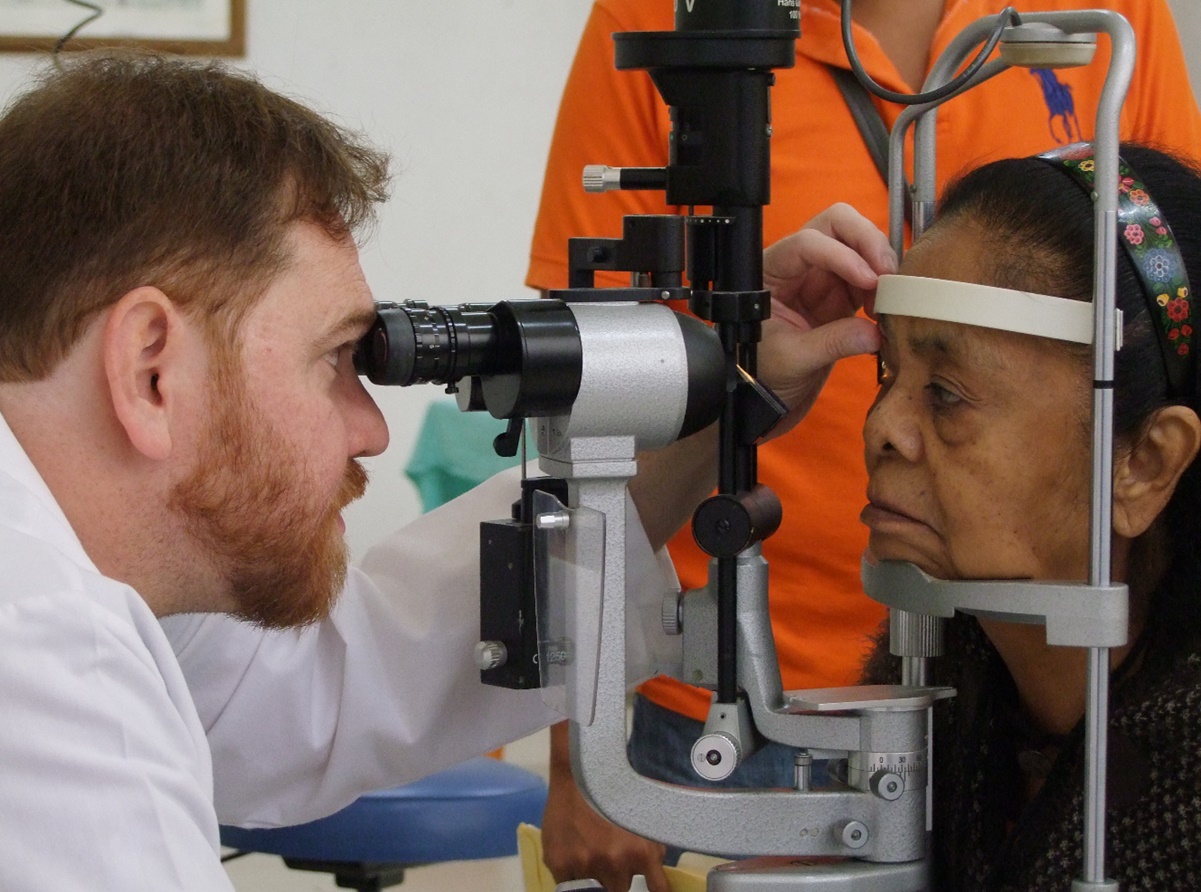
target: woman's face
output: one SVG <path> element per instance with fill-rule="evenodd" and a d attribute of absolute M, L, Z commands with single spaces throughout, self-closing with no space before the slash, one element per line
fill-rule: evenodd
<path fill-rule="evenodd" d="M 881 317 L 883 380 L 864 427 L 869 502 L 860 517 L 870 530 L 869 549 L 876 558 L 910 561 L 938 578 L 1086 579 L 1089 547 L 1090 454 L 1088 369 L 1059 342 L 971 326 L 899 316 Z M 933 230 L 906 256 L 901 273 L 983 284 L 979 271 L 990 247 L 979 228 L 958 221 Z"/>

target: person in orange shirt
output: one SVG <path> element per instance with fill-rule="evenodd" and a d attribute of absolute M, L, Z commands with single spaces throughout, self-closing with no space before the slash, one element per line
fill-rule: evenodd
<path fill-rule="evenodd" d="M 876 369 L 870 356 L 838 362 L 814 409 L 796 429 L 759 449 L 759 479 L 780 495 L 785 515 L 780 530 L 763 544 L 770 568 L 772 621 L 785 689 L 854 684 L 884 609 L 862 594 L 857 567 L 868 536 L 858 520 L 866 485 L 860 427 L 875 393 Z M 612 32 L 672 29 L 674 12 L 669 0 L 596 0 L 565 89 L 552 143 L 526 284 L 544 290 L 566 285 L 568 237 L 619 235 L 622 215 L 686 211 L 666 206 L 660 192 L 583 193 L 578 182 L 583 165 L 652 166 L 665 164 L 670 126 L 668 112 L 646 74 L 614 70 Z M 764 244 L 776 241 L 832 202 L 850 203 L 883 229 L 887 222 L 887 191 L 830 71 L 849 68 L 840 33 L 840 9 L 835 0 L 804 0 L 795 68 L 778 70 L 773 91 L 772 204 L 764 208 Z M 1064 143 L 1090 139 L 1110 49 L 1103 38 L 1092 66 L 1056 71 L 1011 70 L 944 106 L 938 118 L 938 187 L 958 172 L 998 158 L 1033 154 Z M 1012 0 L 1019 11 L 1113 8 L 1128 18 L 1138 39 L 1138 63 L 1122 118 L 1122 138 L 1154 144 L 1193 158 L 1201 152 L 1201 117 L 1188 82 L 1179 38 L 1165 0 Z M 589 808 L 571 779 L 564 725 L 552 730 L 551 787 L 543 830 L 547 864 L 559 881 L 594 876 L 612 892 L 626 892 L 632 874 L 644 873 L 652 892 L 664 892 L 663 847 L 614 827 Z M 865 69 L 883 87 L 907 93 L 919 88 L 932 63 L 965 26 L 1008 5 L 998 0 L 855 0 L 853 11 L 855 43 Z M 663 677 L 644 684 L 636 700 L 629 755 L 636 770 L 664 780 L 699 785 L 687 759 L 707 712 L 711 694 Z M 745 762 L 728 782 L 745 786 L 777 786 L 791 783 L 792 751 L 773 743 Z M 685 528 L 671 542 L 671 552 L 685 590 L 704 585 L 708 562 Z M 876 109 L 889 127 L 902 107 L 875 100 Z M 598 274 L 598 284 L 625 284 L 618 274 Z"/>

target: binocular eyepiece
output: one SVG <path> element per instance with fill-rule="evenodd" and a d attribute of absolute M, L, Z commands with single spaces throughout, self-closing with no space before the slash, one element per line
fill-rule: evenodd
<path fill-rule="evenodd" d="M 423 301 L 407 301 L 403 304 L 378 302 L 376 322 L 359 343 L 355 353 L 355 370 L 375 384 L 405 386 L 421 383 L 453 385 L 463 378 L 487 374 L 495 370 L 501 358 L 497 350 L 498 332 L 488 304 L 465 304 L 458 306 L 429 306 Z"/>
<path fill-rule="evenodd" d="M 466 409 L 486 409 L 496 418 L 536 417 L 569 411 L 580 387 L 584 352 L 575 318 L 565 302 L 537 299 L 489 304 L 433 305 L 420 301 L 378 303 L 376 323 L 360 341 L 355 354 L 355 370 L 375 384 L 405 386 L 424 383 L 445 385 L 448 393 L 457 393 L 460 380 L 471 379 Z"/>

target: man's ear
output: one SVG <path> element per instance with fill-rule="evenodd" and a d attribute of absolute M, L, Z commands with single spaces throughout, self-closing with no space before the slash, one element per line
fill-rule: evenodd
<path fill-rule="evenodd" d="M 169 298 L 157 288 L 145 286 L 130 291 L 111 307 L 103 332 L 103 354 L 105 374 L 115 413 L 132 446 L 149 459 L 160 460 L 169 457 L 172 449 L 171 415 L 176 411 L 173 387 L 183 345 L 182 319 Z"/>
<path fill-rule="evenodd" d="M 1170 406 L 1156 412 L 1144 433 L 1130 450 L 1116 456 L 1115 464 L 1113 521 L 1115 534 L 1133 539 L 1147 530 L 1169 502 L 1181 476 L 1195 458 L 1201 445 L 1201 420 L 1192 409 L 1182 406 Z"/>

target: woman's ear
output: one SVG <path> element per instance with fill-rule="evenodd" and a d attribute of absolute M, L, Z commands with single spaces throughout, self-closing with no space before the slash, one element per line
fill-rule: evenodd
<path fill-rule="evenodd" d="M 181 319 L 169 298 L 157 288 L 143 286 L 127 293 L 111 307 L 103 332 L 104 371 L 115 413 L 132 446 L 147 458 L 160 460 L 170 456 L 172 445 L 170 420 L 174 406 L 171 397 L 171 382 L 178 359 Z"/>
<path fill-rule="evenodd" d="M 1167 505 L 1181 476 L 1195 458 L 1201 445 L 1201 420 L 1190 407 L 1170 406 L 1156 412 L 1148 427 L 1132 448 L 1117 456 L 1115 462 L 1113 523 L 1115 534 L 1132 539 L 1146 531 Z"/>

